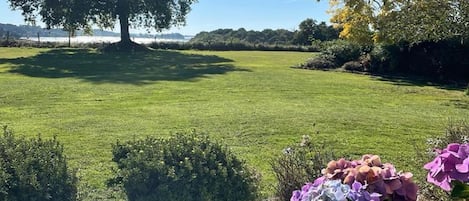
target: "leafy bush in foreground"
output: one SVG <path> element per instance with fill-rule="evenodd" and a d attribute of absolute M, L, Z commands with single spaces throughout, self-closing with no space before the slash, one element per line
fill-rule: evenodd
<path fill-rule="evenodd" d="M 63 154 L 63 146 L 59 144 L 55 138 L 51 140 L 44 140 L 40 138 L 29 140 L 15 138 L 11 132 L 4 127 L 4 136 L 0 138 L 0 200 L 18 201 L 29 200 L 43 201 L 52 200 L 58 200 L 65 201 L 76 200 L 77 180 L 75 175 L 68 171 L 66 159 Z"/>
<path fill-rule="evenodd" d="M 300 188 L 307 182 L 311 181 L 316 178 L 322 176 L 321 170 L 328 162 L 335 158 L 332 151 L 330 151 L 322 147 L 313 146 L 310 140 L 309 136 L 303 136 L 303 139 L 301 143 L 285 149 L 282 154 L 278 156 L 275 160 L 271 161 L 271 166 L 274 172 L 278 182 L 276 189 L 276 196 L 283 201 L 290 200 L 293 191 Z"/>
<path fill-rule="evenodd" d="M 255 200 L 257 196 L 258 180 L 254 172 L 246 167 L 245 163 L 236 158 L 225 146 L 212 141 L 205 135 L 199 136 L 195 134 L 188 135 L 176 135 L 168 139 L 157 139 L 149 137 L 143 140 L 136 140 L 123 143 L 117 142 L 113 147 L 113 161 L 117 163 L 119 171 L 115 181 L 123 184 L 126 193 L 130 201 L 169 201 L 219 201 L 234 201 Z"/>

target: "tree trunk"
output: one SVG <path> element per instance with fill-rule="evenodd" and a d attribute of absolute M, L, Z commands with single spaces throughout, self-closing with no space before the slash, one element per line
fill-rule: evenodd
<path fill-rule="evenodd" d="M 129 1 L 127 0 L 118 0 L 117 5 L 117 12 L 119 17 L 121 34 L 121 43 L 125 44 L 129 44 L 131 43 L 129 31 Z"/>
<path fill-rule="evenodd" d="M 127 15 L 125 14 L 121 14 L 119 15 L 121 38 L 121 43 L 129 43 L 131 42 L 130 38 L 129 29 L 129 20 Z"/>
<path fill-rule="evenodd" d="M 70 49 L 71 45 L 71 41 L 72 33 L 70 30 L 68 33 L 68 46 Z"/>

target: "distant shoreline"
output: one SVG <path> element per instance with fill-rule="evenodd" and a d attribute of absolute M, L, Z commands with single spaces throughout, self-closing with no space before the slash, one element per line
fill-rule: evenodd
<path fill-rule="evenodd" d="M 71 38 L 71 43 L 75 44 L 80 43 L 112 43 L 120 41 L 120 37 L 108 36 L 77 36 Z M 144 44 L 150 44 L 156 42 L 187 42 L 193 37 L 185 37 L 185 39 L 184 40 L 180 39 L 175 39 L 153 38 L 131 37 L 132 40 L 137 43 Z M 68 37 L 40 37 L 40 42 L 51 42 L 68 43 L 69 39 Z M 22 37 L 19 39 L 26 40 L 35 42 L 39 41 L 37 37 Z"/>

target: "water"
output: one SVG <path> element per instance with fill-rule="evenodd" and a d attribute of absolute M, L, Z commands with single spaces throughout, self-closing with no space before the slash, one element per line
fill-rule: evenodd
<path fill-rule="evenodd" d="M 120 41 L 120 37 L 102 36 L 77 36 L 71 38 L 71 43 L 112 43 Z M 190 40 L 190 39 L 191 38 L 187 37 L 183 40 L 169 39 L 149 38 L 145 38 L 131 37 L 132 41 L 142 44 L 149 44 L 155 42 L 186 42 Z M 69 39 L 68 37 L 40 37 L 40 41 L 43 42 L 51 42 L 68 43 Z M 29 37 L 31 38 L 22 37 L 21 39 L 37 42 L 39 40 L 35 37 Z"/>

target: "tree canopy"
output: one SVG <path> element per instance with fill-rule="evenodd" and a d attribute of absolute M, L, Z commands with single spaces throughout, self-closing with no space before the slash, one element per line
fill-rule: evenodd
<path fill-rule="evenodd" d="M 21 10 L 26 21 L 34 23 L 39 15 L 42 21 L 49 27 L 61 27 L 66 30 L 73 31 L 77 29 L 83 29 L 88 30 L 93 24 L 103 28 L 113 28 L 117 20 L 119 20 L 121 33 L 121 43 L 130 43 L 129 27 L 142 27 L 159 31 L 169 28 L 173 26 L 184 25 L 186 16 L 191 10 L 190 6 L 198 0 L 9 0 L 11 8 Z"/>
<path fill-rule="evenodd" d="M 416 43 L 427 41 L 437 41 L 458 38 L 462 40 L 469 38 L 469 1 L 465 0 L 330 0 L 333 16 L 331 20 L 335 25 L 344 28 L 339 36 L 355 41 L 363 43 L 379 42 L 390 43 L 397 43 L 401 42 Z"/>
<path fill-rule="evenodd" d="M 317 21 L 309 18 L 300 23 L 299 28 L 299 29 L 295 34 L 295 43 L 305 45 L 311 45 L 314 40 L 324 41 L 328 41 L 333 40 L 338 38 L 339 34 L 339 30 L 329 25 L 328 25 L 324 22 L 322 22 L 318 24 Z"/>

